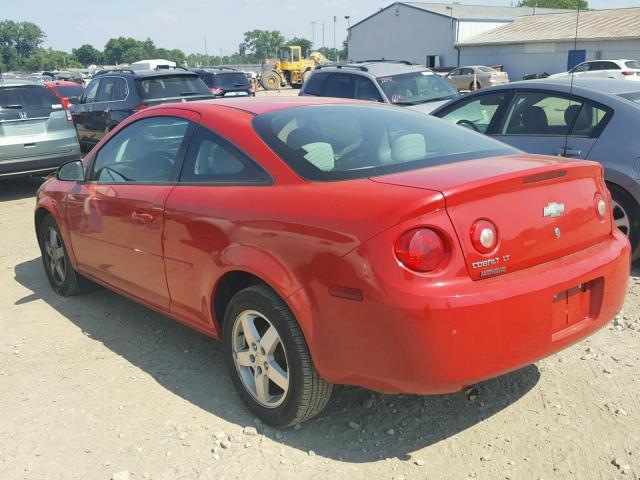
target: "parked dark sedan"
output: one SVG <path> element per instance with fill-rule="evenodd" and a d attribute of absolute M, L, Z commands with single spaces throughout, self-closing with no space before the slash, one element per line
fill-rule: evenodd
<path fill-rule="evenodd" d="M 640 137 L 637 132 L 640 115 L 640 86 L 634 82 L 606 79 L 575 79 L 572 90 L 570 79 L 548 78 L 548 79 L 514 83 L 485 89 L 453 101 L 435 110 L 432 115 L 488 135 L 527 152 L 599 161 L 605 167 L 605 178 L 613 199 L 614 218 L 619 229 L 629 236 L 636 259 L 640 251 L 638 247 L 640 238 Z"/>

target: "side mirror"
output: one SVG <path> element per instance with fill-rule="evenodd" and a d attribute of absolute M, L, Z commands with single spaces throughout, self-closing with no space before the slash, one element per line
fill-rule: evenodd
<path fill-rule="evenodd" d="M 74 160 L 61 165 L 58 169 L 56 173 L 56 178 L 61 181 L 72 181 L 79 182 L 84 181 L 85 172 L 83 163 L 79 160 Z"/>
<path fill-rule="evenodd" d="M 73 97 L 68 97 L 68 100 L 70 104 L 77 104 L 81 103 L 80 101 L 80 97 L 78 96 L 71 96 Z"/>

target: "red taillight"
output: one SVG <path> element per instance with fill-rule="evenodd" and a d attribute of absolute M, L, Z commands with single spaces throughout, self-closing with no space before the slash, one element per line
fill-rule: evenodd
<path fill-rule="evenodd" d="M 418 228 L 406 232 L 400 236 L 395 245 L 395 253 L 397 258 L 403 265 L 412 270 L 419 272 L 429 272 L 435 270 L 443 261 L 447 253 L 447 248 L 443 239 L 436 231 L 426 228 Z"/>
<path fill-rule="evenodd" d="M 623 76 L 631 76 L 635 75 L 635 72 L 629 71 L 623 71 L 621 72 Z"/>
<path fill-rule="evenodd" d="M 498 242 L 498 234 L 497 229 L 494 224 L 487 220 L 477 220 L 471 228 L 470 233 L 472 244 L 477 251 L 484 254 L 492 252 L 496 249 Z"/>
<path fill-rule="evenodd" d="M 133 110 L 134 113 L 136 113 L 144 110 L 148 108 L 148 105 L 143 103 L 136 106 Z"/>
<path fill-rule="evenodd" d="M 211 87 L 213 88 L 210 88 L 211 93 L 215 95 L 220 95 L 224 93 L 224 90 L 220 88 L 215 87 Z"/>
<path fill-rule="evenodd" d="M 607 203 L 605 199 L 602 194 L 596 193 L 594 197 L 594 206 L 596 210 L 597 215 L 600 220 L 604 220 L 606 216 L 607 212 Z"/>

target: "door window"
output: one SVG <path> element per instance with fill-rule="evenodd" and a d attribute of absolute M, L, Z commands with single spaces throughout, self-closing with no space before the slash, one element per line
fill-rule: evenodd
<path fill-rule="evenodd" d="M 512 103 L 501 131 L 501 135 L 572 136 L 581 136 L 592 137 L 597 135 L 608 115 L 608 111 L 604 108 L 580 98 L 569 99 L 568 97 L 540 92 L 522 92 L 516 95 Z"/>
<path fill-rule="evenodd" d="M 95 100 L 100 80 L 96 79 L 89 84 L 84 92 L 83 96 L 82 103 L 93 103 Z"/>
<path fill-rule="evenodd" d="M 441 118 L 451 123 L 457 124 L 478 131 L 482 133 L 486 133 L 490 124 L 505 96 L 505 93 L 494 93 L 479 96 L 460 103 Z"/>
<path fill-rule="evenodd" d="M 304 94 L 312 95 L 317 96 L 321 96 L 323 87 L 328 75 L 324 73 L 313 73 L 307 81 L 304 86 Z"/>
<path fill-rule="evenodd" d="M 356 76 L 354 79 L 354 99 L 373 101 L 382 102 L 381 96 L 378 90 L 371 80 L 365 77 Z"/>
<path fill-rule="evenodd" d="M 180 151 L 190 123 L 186 120 L 173 117 L 153 117 L 140 120 L 131 124 L 119 132 L 106 143 L 97 154 L 94 161 L 89 180 L 109 184 L 116 183 L 139 182 L 166 183 L 176 181 L 178 173 Z"/>
<path fill-rule="evenodd" d="M 326 97 L 347 98 L 351 98 L 352 94 L 350 86 L 351 80 L 349 75 L 341 74 L 330 74 L 326 84 L 324 95 Z"/>
<path fill-rule="evenodd" d="M 124 100 L 128 93 L 128 88 L 124 79 L 117 77 L 103 77 L 100 83 L 96 99 L 96 102 L 106 102 Z"/>
<path fill-rule="evenodd" d="M 226 141 L 208 129 L 200 127 L 193 138 L 186 157 L 180 180 L 189 183 L 199 183 L 266 184 L 271 182 L 270 176 L 259 166 Z"/>

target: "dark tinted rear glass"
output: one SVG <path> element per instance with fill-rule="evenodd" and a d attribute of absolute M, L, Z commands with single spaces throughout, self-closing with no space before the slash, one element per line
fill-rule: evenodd
<path fill-rule="evenodd" d="M 60 86 L 53 86 L 52 89 L 56 91 L 60 95 L 63 97 L 81 96 L 84 90 L 82 86 L 79 85 L 75 86 L 71 86 L 64 85 Z"/>
<path fill-rule="evenodd" d="M 213 84 L 212 86 L 224 89 L 231 89 L 236 88 L 249 87 L 249 82 L 246 76 L 242 73 L 238 72 L 232 73 L 220 73 L 213 76 Z"/>
<path fill-rule="evenodd" d="M 16 86 L 14 87 L 6 87 L 0 88 L 0 109 L 10 108 L 15 109 L 52 109 L 52 105 L 60 105 L 60 100 L 43 86 Z"/>
<path fill-rule="evenodd" d="M 627 68 L 634 69 L 640 69 L 640 63 L 636 61 L 626 61 L 625 64 Z"/>
<path fill-rule="evenodd" d="M 322 73 L 316 73 L 311 75 L 304 87 L 304 93 L 311 95 L 318 96 L 322 95 L 322 90 L 328 74 Z"/>
<path fill-rule="evenodd" d="M 206 95 L 211 94 L 202 80 L 195 75 L 176 75 L 174 76 L 167 76 L 146 78 L 138 81 L 139 93 L 143 99 L 156 99 L 186 96 L 201 95 Z"/>
<path fill-rule="evenodd" d="M 478 133 L 472 132 L 464 128 L 451 125 L 439 119 L 409 110 L 373 105 L 317 105 L 280 110 L 256 116 L 253 125 L 257 133 L 281 158 L 303 178 L 313 181 L 330 181 L 368 177 L 462 161 L 518 153 L 516 149 Z"/>
<path fill-rule="evenodd" d="M 624 98 L 637 104 L 640 104 L 640 91 L 638 92 L 632 92 L 621 94 L 619 94 L 619 96 Z"/>

